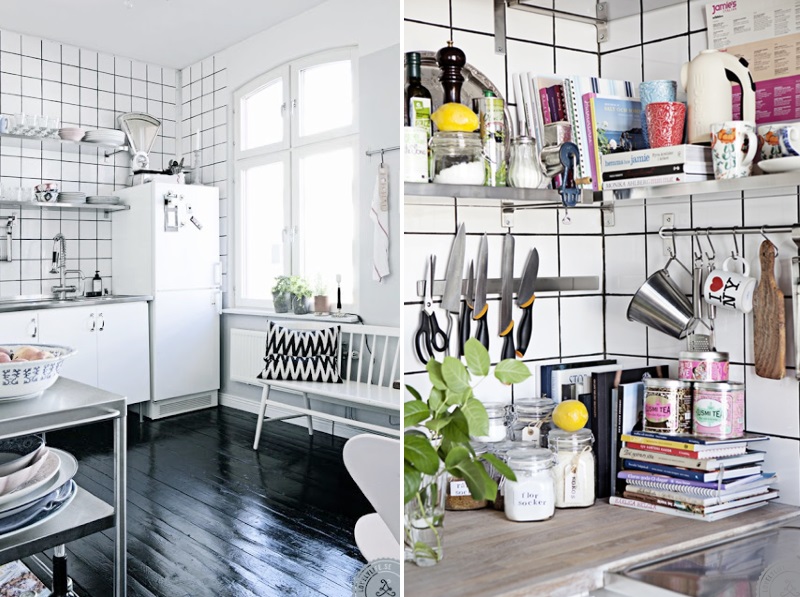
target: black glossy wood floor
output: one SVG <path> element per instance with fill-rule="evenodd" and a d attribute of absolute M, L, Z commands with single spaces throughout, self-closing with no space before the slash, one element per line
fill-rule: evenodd
<path fill-rule="evenodd" d="M 351 579 L 364 564 L 353 540 L 353 528 L 358 518 L 372 509 L 350 478 L 341 460 L 344 440 L 317 431 L 311 438 L 305 428 L 280 422 L 266 424 L 258 453 L 251 449 L 257 416 L 222 407 L 139 424 L 137 416 L 129 416 L 128 485 L 128 595 L 145 597 L 252 596 L 351 596 Z M 110 502 L 113 496 L 112 430 L 110 424 L 100 424 L 47 435 L 48 443 L 73 453 L 81 462 L 76 480 L 83 487 Z M 113 529 L 68 545 L 69 571 L 80 597 L 107 597 L 112 591 Z"/>

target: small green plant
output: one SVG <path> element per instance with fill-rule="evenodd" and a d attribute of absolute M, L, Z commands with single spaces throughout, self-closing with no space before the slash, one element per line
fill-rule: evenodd
<path fill-rule="evenodd" d="M 314 296 L 323 296 L 327 295 L 327 291 L 328 287 L 321 274 L 317 274 L 314 285 Z"/>
<path fill-rule="evenodd" d="M 306 279 L 301 276 L 291 276 L 289 284 L 289 292 L 295 297 L 299 299 L 306 299 L 312 297 L 312 290 L 310 285 Z"/>
<path fill-rule="evenodd" d="M 291 276 L 280 275 L 275 278 L 275 283 L 271 290 L 273 294 L 281 294 L 291 292 Z"/>
<path fill-rule="evenodd" d="M 488 463 L 507 479 L 516 480 L 513 472 L 491 452 L 477 456 L 470 443 L 471 438 L 488 434 L 488 417 L 482 402 L 475 397 L 473 390 L 479 383 L 471 384 L 472 377 L 486 378 L 490 371 L 490 359 L 487 349 L 474 337 L 465 344 L 466 367 L 458 358 L 446 356 L 442 362 L 431 359 L 426 365 L 432 388 L 426 401 L 413 386 L 406 385 L 406 389 L 415 399 L 404 403 L 404 504 L 416 503 L 422 510 L 431 492 L 425 481 L 438 475 L 443 468 L 451 475 L 465 480 L 474 500 L 495 500 L 497 492 L 497 483 L 487 473 L 484 462 Z M 494 376 L 506 385 L 522 382 L 531 375 L 527 365 L 513 359 L 507 359 L 495 365 Z M 438 561 L 441 553 L 441 536 L 434 521 L 427 521 L 436 542 L 435 547 L 416 540 L 406 528 L 407 543 L 414 553 Z"/>

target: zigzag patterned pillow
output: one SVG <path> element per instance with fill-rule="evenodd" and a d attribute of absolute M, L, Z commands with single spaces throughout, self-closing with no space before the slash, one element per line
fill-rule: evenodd
<path fill-rule="evenodd" d="M 285 328 L 271 321 L 268 324 L 266 347 L 266 356 L 277 354 L 302 357 L 325 356 L 336 356 L 339 338 L 340 326 L 334 326 L 317 330 L 304 330 Z"/>
<path fill-rule="evenodd" d="M 265 359 L 265 367 L 258 377 L 267 380 L 280 380 L 303 381 L 335 383 L 343 383 L 337 371 L 335 356 L 300 357 L 285 355 L 268 355 Z"/>

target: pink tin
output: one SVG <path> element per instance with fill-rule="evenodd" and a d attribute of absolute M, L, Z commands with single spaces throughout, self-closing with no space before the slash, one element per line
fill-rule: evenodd
<path fill-rule="evenodd" d="M 694 434 L 724 439 L 738 438 L 744 436 L 745 404 L 745 395 L 744 384 L 739 382 L 699 382 L 694 384 L 693 427 Z"/>
<path fill-rule="evenodd" d="M 723 382 L 728 381 L 729 375 L 729 354 L 721 352 L 680 352 L 679 357 L 679 379 L 683 381 L 703 382 Z"/>

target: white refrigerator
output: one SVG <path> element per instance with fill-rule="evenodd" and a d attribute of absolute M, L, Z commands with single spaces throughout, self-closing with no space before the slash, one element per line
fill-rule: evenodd
<path fill-rule="evenodd" d="M 218 190 L 211 187 L 162 183 L 148 183 L 120 191 L 118 195 L 131 209 L 115 213 L 112 222 L 112 289 L 114 294 L 153 295 L 150 305 L 150 342 L 151 388 L 150 402 L 145 405 L 145 414 L 153 419 L 216 405 L 220 383 L 220 317 L 222 305 Z"/>

